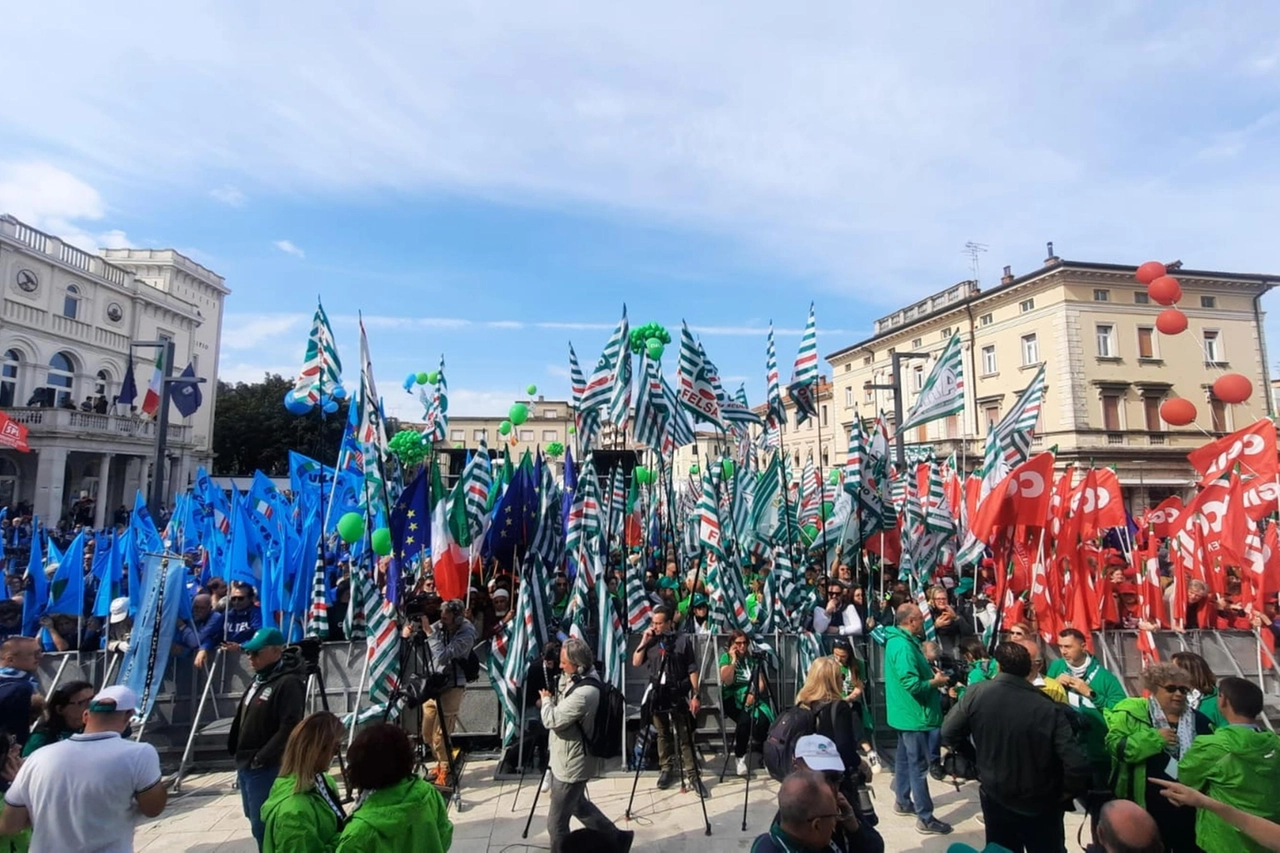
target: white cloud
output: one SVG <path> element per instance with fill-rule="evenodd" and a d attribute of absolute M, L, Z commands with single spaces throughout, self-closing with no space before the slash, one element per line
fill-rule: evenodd
<path fill-rule="evenodd" d="M 278 250 L 301 259 L 305 258 L 305 252 L 288 239 L 275 240 L 273 244 Z"/>
<path fill-rule="evenodd" d="M 226 313 L 223 318 L 222 335 L 222 348 L 227 351 L 248 350 L 261 350 L 264 346 L 279 345 L 286 334 L 296 332 L 303 336 L 299 338 L 299 343 L 303 340 L 310 316 L 302 314 L 285 314 L 265 315 Z"/>
<path fill-rule="evenodd" d="M 243 207 L 246 202 L 246 197 L 244 193 L 236 187 L 229 185 L 224 185 L 210 191 L 209 195 L 216 201 L 228 206 L 237 208 Z"/>
<path fill-rule="evenodd" d="M 96 189 L 66 170 L 45 161 L 22 161 L 18 162 L 0 162 L 0 213 L 8 213 L 40 230 L 47 232 L 72 245 L 89 252 L 95 252 L 99 248 L 127 248 L 133 245 L 124 231 L 117 229 L 97 233 L 83 224 L 83 220 L 98 221 L 105 217 L 106 205 Z"/>

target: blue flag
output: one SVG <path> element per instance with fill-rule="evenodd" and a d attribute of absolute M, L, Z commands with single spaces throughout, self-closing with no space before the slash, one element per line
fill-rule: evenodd
<path fill-rule="evenodd" d="M 527 549 L 536 529 L 539 505 L 539 496 L 528 454 L 526 454 L 517 468 L 505 493 L 495 508 L 493 518 L 485 539 L 486 556 L 498 560 L 501 565 L 512 571 L 516 569 L 516 549 L 522 553 Z"/>
<path fill-rule="evenodd" d="M 136 716 L 145 720 L 161 687 L 176 632 L 176 623 L 179 618 L 190 620 L 190 602 L 184 587 L 186 571 L 181 561 L 148 556 L 144 573 L 146 592 L 135 619 L 128 650 L 124 658 L 118 683 L 130 687 L 139 697 Z"/>
<path fill-rule="evenodd" d="M 392 569 L 387 576 L 387 599 L 393 604 L 398 604 L 400 596 L 400 578 L 402 567 L 415 565 L 424 553 L 430 553 L 431 537 L 430 485 L 427 468 L 423 467 L 411 483 L 402 491 L 391 512 L 389 522 L 392 541 Z"/>
<path fill-rule="evenodd" d="M 45 615 L 48 598 L 48 586 L 44 570 L 44 562 L 42 550 L 42 533 L 38 517 L 33 517 L 31 546 L 27 570 L 28 586 L 23 598 L 23 635 L 33 638 L 39 629 L 39 619 Z"/>
<path fill-rule="evenodd" d="M 202 403 L 202 393 L 198 383 L 193 381 L 187 382 L 173 383 L 171 397 L 174 406 L 183 417 L 190 417 L 198 410 Z M 192 380 L 197 379 L 193 364 L 189 363 L 179 378 Z"/>
<path fill-rule="evenodd" d="M 84 570 L 85 534 L 83 529 L 75 538 L 62 556 L 50 583 L 47 612 L 53 614 L 65 614 L 79 617 L 84 614 Z"/>
<path fill-rule="evenodd" d="M 93 610 L 93 615 L 103 618 L 109 617 L 110 602 L 123 594 L 123 573 L 125 537 L 112 536 L 107 546 L 99 545 L 95 553 L 95 574 L 98 579 L 98 590 Z M 99 550 L 103 551 L 105 562 L 100 575 L 97 560 Z"/>
<path fill-rule="evenodd" d="M 118 404 L 125 406 L 131 406 L 135 403 L 137 395 L 137 389 L 132 360 L 130 357 L 127 364 L 120 391 L 117 400 Z"/>

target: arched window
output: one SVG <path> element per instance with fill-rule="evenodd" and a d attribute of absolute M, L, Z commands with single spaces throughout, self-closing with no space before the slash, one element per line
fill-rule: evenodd
<path fill-rule="evenodd" d="M 67 286 L 64 301 L 64 306 L 63 313 L 65 317 L 72 319 L 76 319 L 78 315 L 80 298 L 80 290 L 75 284 Z"/>
<path fill-rule="evenodd" d="M 18 387 L 18 377 L 21 360 L 21 353 L 15 349 L 9 349 L 4 354 L 3 362 L 0 368 L 0 407 L 11 407 L 17 404 L 19 398 Z"/>
<path fill-rule="evenodd" d="M 110 400 L 111 380 L 111 375 L 107 370 L 103 369 L 98 371 L 95 378 L 94 391 L 94 396 Z"/>
<path fill-rule="evenodd" d="M 61 406 L 72 399 L 74 383 L 74 365 L 70 357 L 66 353 L 60 352 L 53 356 L 50 361 L 47 379 L 45 387 L 49 389 L 48 396 L 48 404 L 55 406 Z"/>

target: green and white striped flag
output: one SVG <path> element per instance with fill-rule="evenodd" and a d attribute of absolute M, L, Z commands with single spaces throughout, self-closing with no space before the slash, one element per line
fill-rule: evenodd
<path fill-rule="evenodd" d="M 772 322 L 770 322 L 767 340 L 766 365 L 766 401 L 767 407 L 766 428 L 764 432 L 764 444 L 768 447 L 781 447 L 780 428 L 785 419 L 785 408 L 782 400 L 780 382 L 780 373 L 778 367 Z"/>
<path fill-rule="evenodd" d="M 900 432 L 964 410 L 965 404 L 961 338 L 960 334 L 955 334 L 950 339 L 940 354 L 936 363 L 923 385 L 914 405 L 904 421 L 896 430 Z"/>
<path fill-rule="evenodd" d="M 361 383 L 359 400 L 360 416 L 357 438 L 361 447 L 366 488 L 362 489 L 361 500 L 362 505 L 370 501 L 385 512 L 385 462 L 387 443 L 385 423 L 375 382 L 369 352 L 367 335 L 361 318 L 359 322 L 360 334 Z M 370 508 L 367 516 L 375 517 L 376 513 Z"/>
<path fill-rule="evenodd" d="M 341 385 L 342 364 L 330 324 L 322 304 L 318 301 L 302 367 L 291 394 L 296 399 L 305 401 L 313 406 L 319 403 L 322 395 L 332 395 L 335 389 Z"/>
<path fill-rule="evenodd" d="M 681 342 L 678 364 L 678 398 L 681 405 L 693 415 L 694 419 L 710 423 L 720 429 L 725 429 L 720 403 L 723 392 L 717 393 L 717 378 L 714 374 L 714 367 L 708 364 L 704 350 L 694 339 L 686 323 L 682 321 Z"/>
<path fill-rule="evenodd" d="M 988 434 L 982 471 L 982 485 L 980 497 L 985 498 L 1013 468 L 1025 462 L 1028 458 L 1035 427 L 1039 419 L 1045 391 L 1045 365 L 1041 364 L 1034 377 L 1014 405 L 1002 419 Z"/>
<path fill-rule="evenodd" d="M 806 326 L 794 365 L 792 379 L 788 387 L 788 393 L 796 408 L 796 420 L 797 426 L 804 423 L 808 418 L 817 416 L 818 412 L 817 398 L 818 394 L 819 375 L 814 304 L 811 304 Z"/>
<path fill-rule="evenodd" d="M 316 564 L 313 573 L 312 596 L 305 631 L 306 637 L 317 637 L 327 640 L 329 631 L 326 568 L 322 549 L 318 548 Z"/>
<path fill-rule="evenodd" d="M 627 348 L 629 328 L 625 305 L 623 305 L 623 315 L 604 348 L 589 381 L 585 386 L 580 403 L 580 409 L 584 411 L 593 411 L 602 416 L 608 416 L 618 394 L 615 388 L 619 380 L 619 373 L 624 353 L 628 353 L 627 362 L 628 382 L 629 380 L 629 352 Z"/>

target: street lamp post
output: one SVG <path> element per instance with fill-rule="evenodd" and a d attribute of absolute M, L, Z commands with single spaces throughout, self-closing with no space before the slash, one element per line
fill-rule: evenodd
<path fill-rule="evenodd" d="M 175 355 L 175 343 L 171 340 L 131 342 L 130 349 L 161 349 L 163 353 L 163 372 L 161 384 L 159 407 L 156 422 L 156 444 L 153 473 L 148 502 L 149 511 L 158 524 L 164 499 L 167 434 L 172 385 L 203 384 L 206 380 L 196 377 L 173 376 L 173 362 Z"/>
<path fill-rule="evenodd" d="M 864 388 L 874 390 L 888 390 L 893 392 L 894 398 L 895 440 L 895 454 L 899 471 L 905 471 L 905 454 L 904 435 L 900 427 L 904 419 L 903 398 L 901 391 L 901 362 L 906 359 L 926 359 L 931 357 L 931 353 L 919 352 L 895 352 L 891 356 L 892 382 L 887 384 L 877 384 L 870 382 L 864 383 Z"/>

